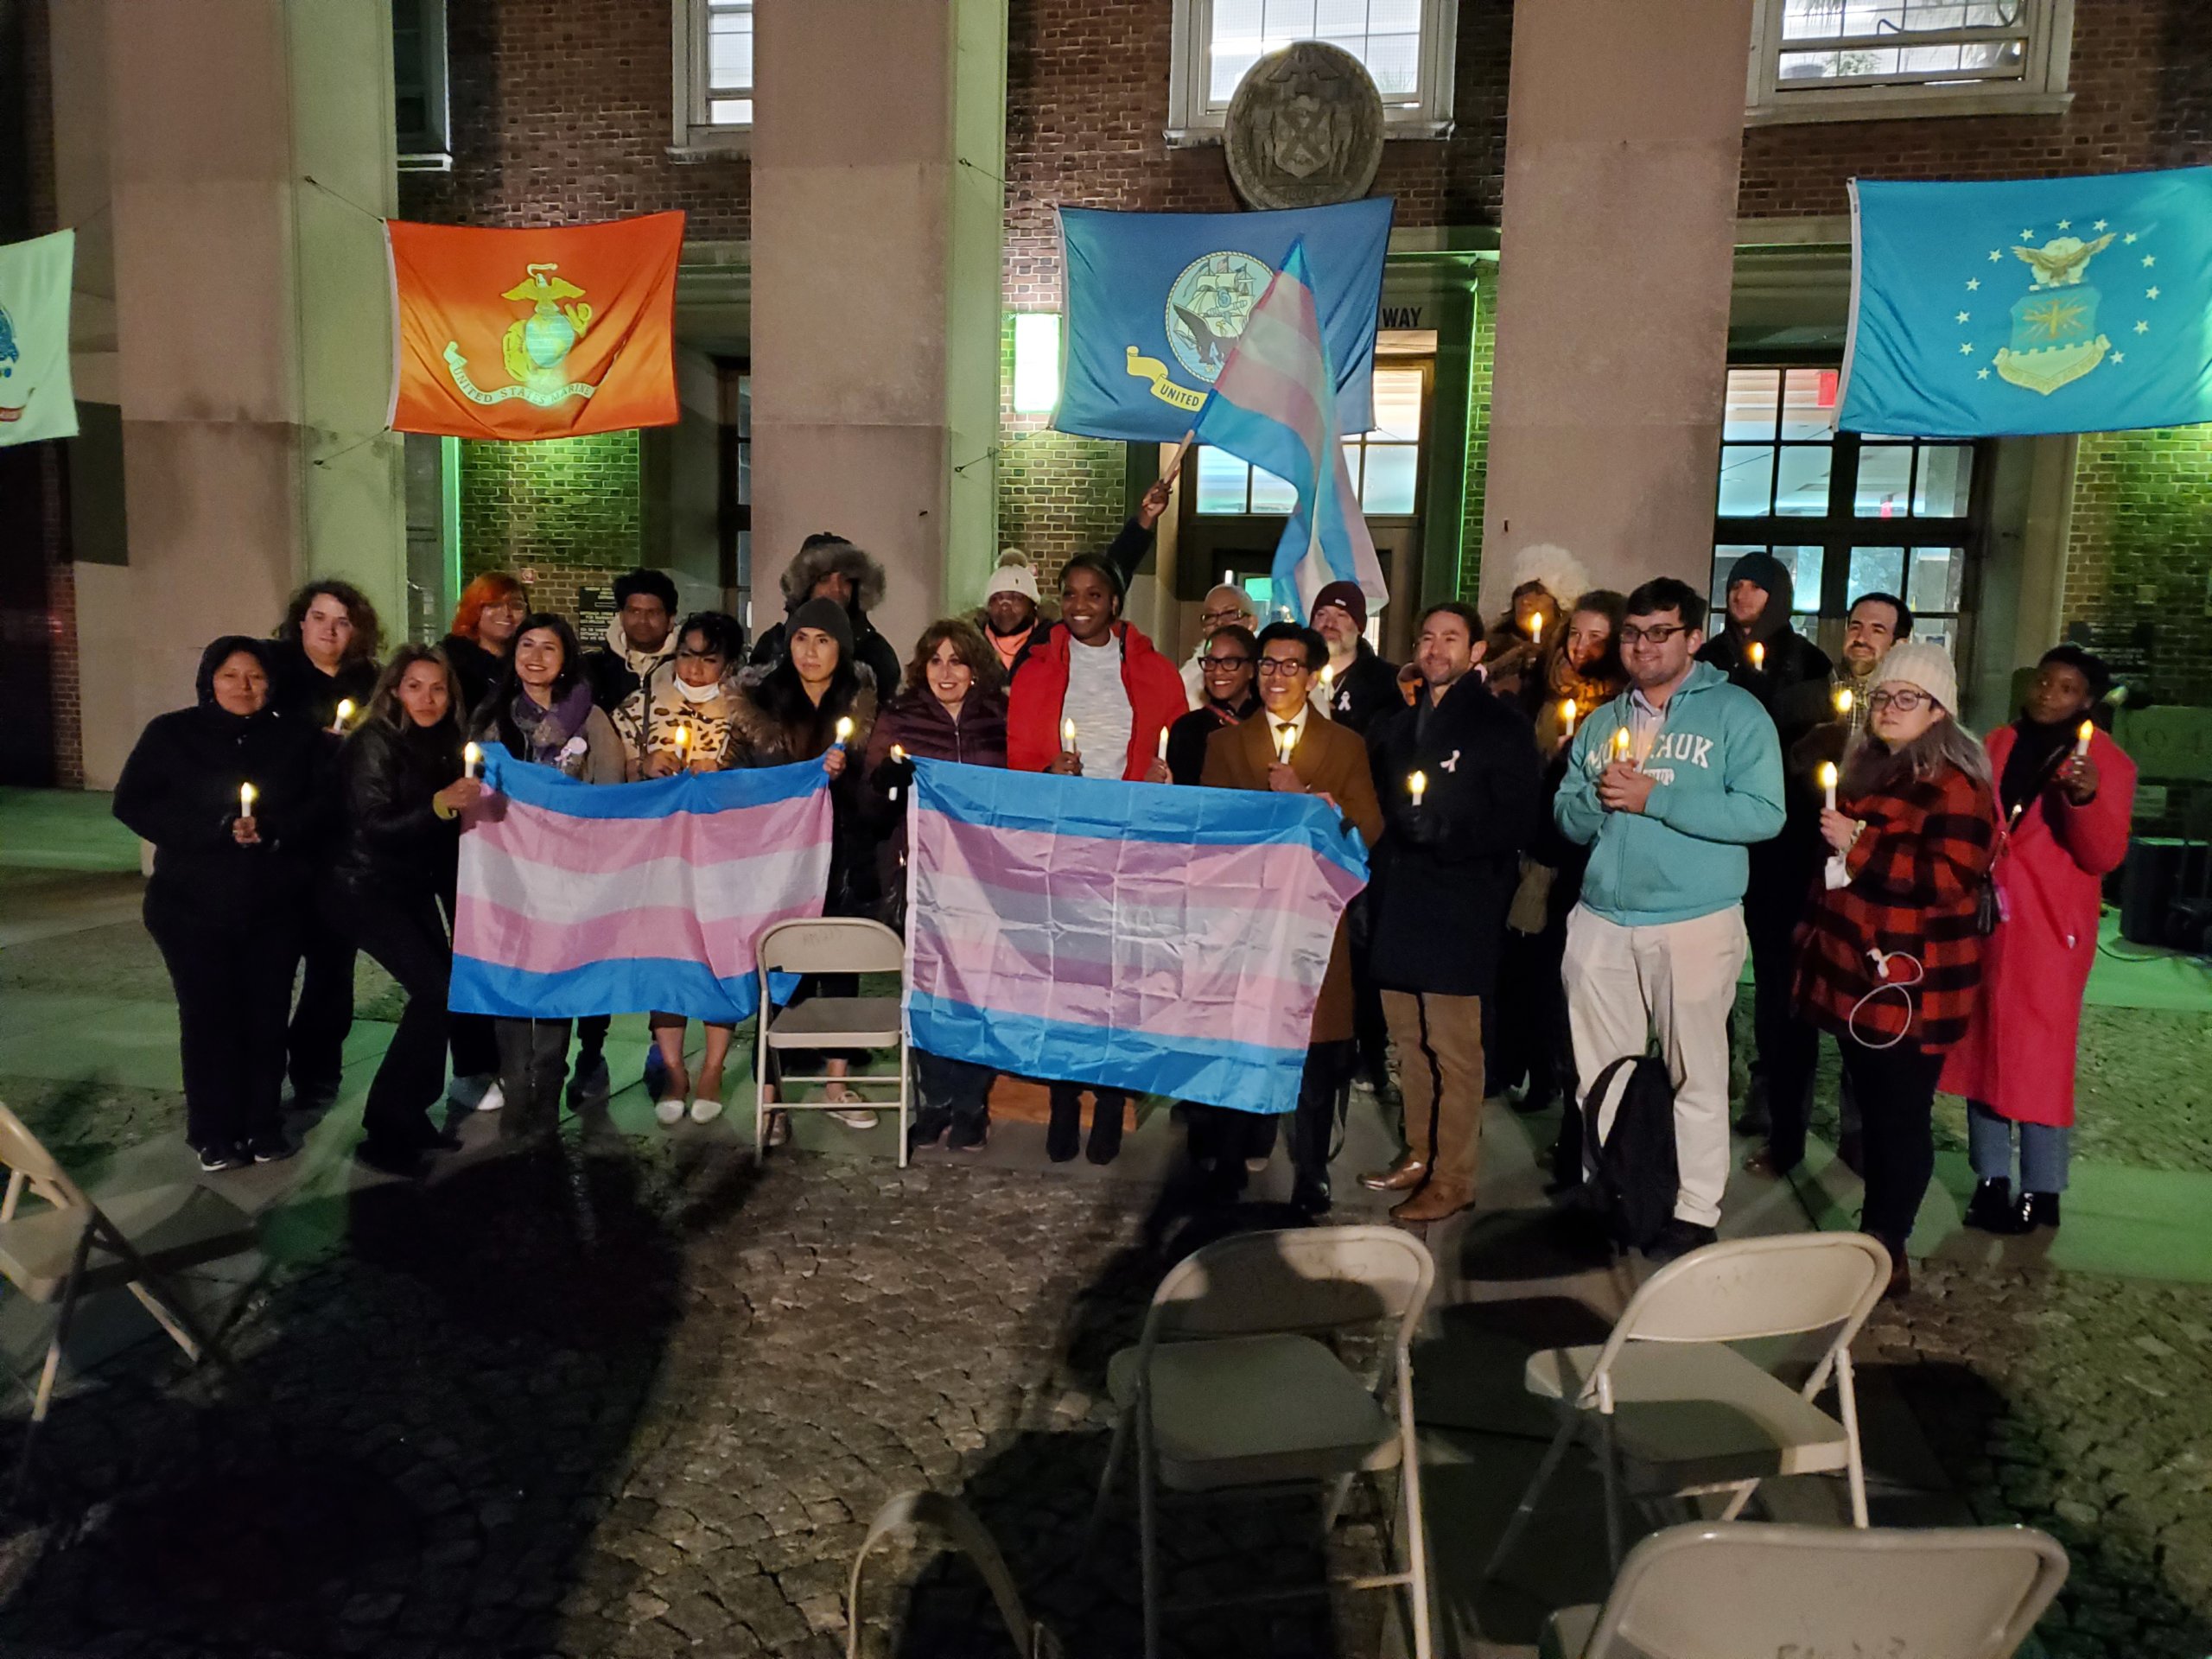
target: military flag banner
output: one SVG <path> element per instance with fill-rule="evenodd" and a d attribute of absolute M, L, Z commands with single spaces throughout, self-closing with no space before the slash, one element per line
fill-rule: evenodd
<path fill-rule="evenodd" d="M 1926 437 L 1969 437 L 2122 430 L 2212 422 L 2212 167 L 2155 172 L 1993 182 L 1853 182 L 1853 298 L 1837 420 L 1846 430 Z"/>
<path fill-rule="evenodd" d="M 1059 431 L 1134 442 L 1175 442 L 1187 431 L 1251 314 L 1293 246 L 1303 239 L 1319 282 L 1314 296 L 1336 372 L 1341 429 L 1357 434 L 1372 427 L 1371 379 L 1382 282 L 1394 205 L 1387 196 L 1316 208 L 1219 214 L 1140 213 L 1061 208 L 1066 325 L 1061 393 L 1052 424 Z"/>
<path fill-rule="evenodd" d="M 390 425 L 397 430 L 486 439 L 530 441 L 672 423 L 679 418 L 673 359 L 673 302 L 685 215 L 671 212 L 594 225 L 515 230 L 389 222 L 387 229 L 395 290 L 397 360 Z"/>
<path fill-rule="evenodd" d="M 78 429 L 69 358 L 70 296 L 73 266 L 74 231 L 64 231 L 0 247 L 0 447 L 76 435 Z"/>

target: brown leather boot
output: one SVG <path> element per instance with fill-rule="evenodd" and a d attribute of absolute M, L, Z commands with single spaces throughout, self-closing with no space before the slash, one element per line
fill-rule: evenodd
<path fill-rule="evenodd" d="M 1392 1221 L 1405 1224 L 1421 1224 L 1439 1221 L 1472 1207 L 1475 1196 L 1471 1189 L 1433 1179 L 1423 1190 L 1391 1210 Z"/>
<path fill-rule="evenodd" d="M 1426 1160 L 1409 1153 L 1399 1158 L 1388 1170 L 1364 1174 L 1359 1178 L 1363 1187 L 1377 1192 L 1409 1192 L 1420 1186 L 1428 1178 L 1429 1166 Z"/>

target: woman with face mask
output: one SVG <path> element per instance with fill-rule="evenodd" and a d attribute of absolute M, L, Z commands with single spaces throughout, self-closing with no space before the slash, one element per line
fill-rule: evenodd
<path fill-rule="evenodd" d="M 330 743 L 314 725 L 280 718 L 270 705 L 271 647 L 267 641 L 226 635 L 207 647 L 196 677 L 197 705 L 156 718 L 145 729 L 122 771 L 112 802 L 115 817 L 156 849 L 143 917 L 168 969 L 176 994 L 188 1136 L 204 1170 L 220 1171 L 291 1156 L 279 1119 L 291 988 L 315 866 L 328 825 Z"/>

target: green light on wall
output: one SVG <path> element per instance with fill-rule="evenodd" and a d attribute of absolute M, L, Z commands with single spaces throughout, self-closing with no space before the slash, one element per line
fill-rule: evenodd
<path fill-rule="evenodd" d="M 1013 405 L 1015 413 L 1046 413 L 1056 408 L 1060 384 L 1060 316 L 1053 312 L 1018 313 L 1014 318 L 1014 359 Z"/>

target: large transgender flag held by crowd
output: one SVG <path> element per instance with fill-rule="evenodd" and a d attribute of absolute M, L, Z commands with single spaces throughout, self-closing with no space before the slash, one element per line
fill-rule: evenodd
<path fill-rule="evenodd" d="M 1027 1077 L 1067 1080 L 1274 1114 L 1294 1109 L 1315 1006 L 1343 910 L 1366 883 L 1366 852 L 1322 800 L 1300 795 L 1171 787 L 1014 772 L 920 761 L 909 823 L 908 1033 L 916 1046 Z"/>
<path fill-rule="evenodd" d="M 772 923 L 822 913 L 830 859 L 832 817 L 827 777 L 818 761 L 605 786 L 586 785 L 546 766 L 518 763 L 498 745 L 485 748 L 485 780 L 492 795 L 461 837 L 450 1007 L 457 1012 L 551 1019 L 663 1010 L 706 1020 L 740 1022 L 758 1012 L 757 938 Z M 791 988 L 781 982 L 770 988 L 779 1001 Z"/>

